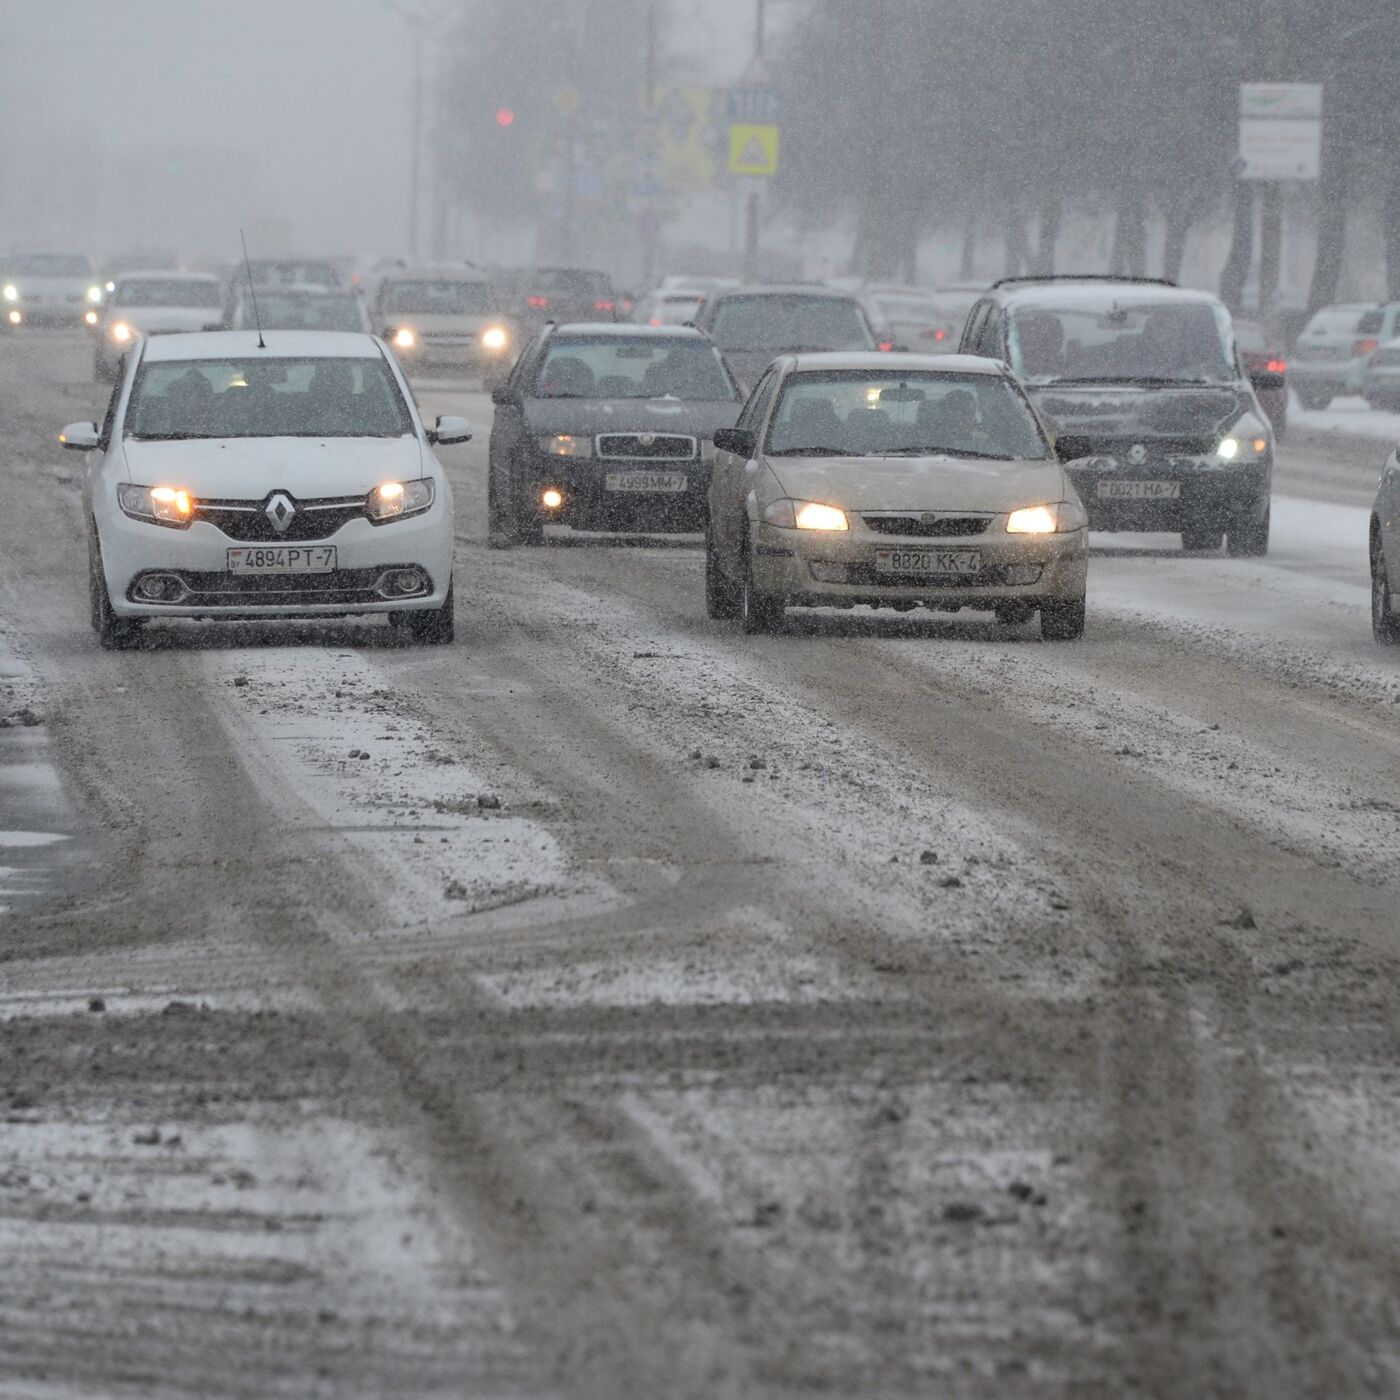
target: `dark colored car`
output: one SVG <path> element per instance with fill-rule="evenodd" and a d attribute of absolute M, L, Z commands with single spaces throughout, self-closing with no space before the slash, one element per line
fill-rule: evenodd
<path fill-rule="evenodd" d="M 692 328 L 579 323 L 543 328 L 523 351 L 507 382 L 492 392 L 496 410 L 490 441 L 489 494 L 492 545 L 541 542 L 546 523 L 566 524 L 584 530 L 642 533 L 689 532 L 704 529 L 715 430 L 734 426 L 741 407 L 740 392 L 708 336 Z"/>
<path fill-rule="evenodd" d="M 1245 373 L 1252 377 L 1265 372 L 1276 375 L 1283 381 L 1277 387 L 1256 388 L 1256 394 L 1272 425 L 1276 441 L 1282 442 L 1286 434 L 1288 398 L 1287 379 L 1287 361 L 1281 349 L 1270 349 L 1268 340 L 1262 326 L 1256 322 L 1236 319 L 1235 324 L 1236 341 Z"/>
<path fill-rule="evenodd" d="M 607 274 L 593 269 L 542 266 L 511 271 L 497 276 L 498 285 L 508 288 L 513 311 L 522 325 L 534 329 L 548 322 L 592 322 L 617 319 L 617 295 Z"/>
<path fill-rule="evenodd" d="M 747 393 L 776 358 L 782 354 L 827 351 L 893 350 L 893 339 L 880 340 L 857 295 L 839 290 L 803 285 L 738 287 L 717 291 L 708 296 L 696 318 L 696 324 L 714 340 L 731 371 Z"/>
<path fill-rule="evenodd" d="M 1230 315 L 1218 298 L 1161 281 L 1099 277 L 1010 278 L 996 284 L 971 311 L 960 349 L 1010 363 L 1057 438 L 1057 450 L 1096 530 L 1179 532 L 1186 550 L 1228 549 L 1235 557 L 1267 554 L 1275 433 L 1255 391 L 1278 392 L 1283 376 L 1266 369 L 1247 376 L 1235 352 Z"/>

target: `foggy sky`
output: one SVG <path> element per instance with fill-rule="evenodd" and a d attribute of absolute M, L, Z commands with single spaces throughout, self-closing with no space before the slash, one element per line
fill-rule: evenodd
<path fill-rule="evenodd" d="M 133 246 L 172 246 L 190 255 L 235 256 L 238 226 L 287 220 L 297 249 L 330 253 L 399 252 L 404 248 L 412 52 L 406 26 L 378 0 L 0 0 L 0 249 L 47 245 L 102 255 Z M 751 41 L 753 0 L 679 0 L 681 46 L 703 57 L 706 78 L 729 77 L 741 69 Z M 407 6 L 449 8 L 448 0 L 403 0 Z M 583 7 L 607 0 L 558 0 Z"/>

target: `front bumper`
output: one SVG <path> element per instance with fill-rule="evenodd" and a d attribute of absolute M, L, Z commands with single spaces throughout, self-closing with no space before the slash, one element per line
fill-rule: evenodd
<path fill-rule="evenodd" d="M 753 573 L 755 588 L 784 597 L 791 606 L 845 606 L 856 604 L 988 609 L 1014 603 L 1033 608 L 1045 599 L 1076 599 L 1084 595 L 1087 576 L 1087 532 L 1082 530 L 1037 536 L 1012 536 L 1000 530 L 974 536 L 938 539 L 894 537 L 853 524 L 849 532 L 833 533 L 782 528 L 762 523 L 753 526 Z M 876 550 L 976 550 L 981 564 L 976 574 L 915 576 L 879 573 L 876 566 Z"/>
<path fill-rule="evenodd" d="M 1090 458 L 1066 465 L 1066 471 L 1086 509 L 1091 529 L 1113 531 L 1172 532 L 1207 526 L 1225 529 L 1271 491 L 1271 459 L 1226 465 L 1209 458 L 1168 458 L 1131 465 L 1108 458 Z M 1117 483 L 1164 483 L 1179 490 L 1179 495 L 1150 498 L 1110 497 L 1099 489 L 1112 490 Z"/>
<path fill-rule="evenodd" d="M 86 313 L 91 310 L 102 310 L 84 299 L 74 302 L 60 302 L 54 301 L 34 302 L 21 299 L 17 302 L 0 302 L 0 320 L 7 329 L 18 329 L 17 325 L 11 323 L 8 318 L 10 311 L 18 311 L 22 318 L 19 325 L 33 327 L 80 327 L 85 330 L 89 329 L 85 320 Z"/>
<path fill-rule="evenodd" d="M 540 510 L 540 516 L 548 523 L 564 524 L 580 530 L 628 533 L 692 533 L 703 531 L 708 517 L 707 499 L 712 466 L 696 458 L 680 460 L 612 460 L 557 458 L 539 454 L 528 479 L 519 485 L 536 504 L 542 491 L 552 486 L 564 496 L 564 505 L 555 511 Z M 643 492 L 607 490 L 607 476 L 637 472 L 685 473 L 687 482 L 685 491 Z"/>
<path fill-rule="evenodd" d="M 380 526 L 354 519 L 316 545 L 334 545 L 337 553 L 334 573 L 236 576 L 227 571 L 227 551 L 238 544 L 208 522 L 197 521 L 182 530 L 131 520 L 114 506 L 99 528 L 102 564 L 114 613 L 120 617 L 283 617 L 324 616 L 429 609 L 443 605 L 451 581 L 453 550 L 452 504 L 444 483 L 439 483 L 439 499 L 425 515 Z M 189 593 L 173 603 L 138 602 L 132 595 L 137 581 L 151 573 L 178 576 Z M 377 587 L 387 571 L 410 568 L 422 569 L 429 580 L 424 590 L 406 597 L 381 595 Z"/>

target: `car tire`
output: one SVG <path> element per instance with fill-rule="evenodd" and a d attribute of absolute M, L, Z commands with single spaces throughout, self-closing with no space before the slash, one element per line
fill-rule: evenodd
<path fill-rule="evenodd" d="M 1391 591 L 1386 562 L 1377 533 L 1373 531 L 1370 554 L 1372 631 L 1376 641 L 1385 645 L 1400 645 L 1400 614 L 1396 613 L 1391 602 Z"/>
<path fill-rule="evenodd" d="M 1300 405 L 1307 411 L 1319 411 L 1328 408 L 1334 399 L 1332 391 L 1294 386 Z"/>
<path fill-rule="evenodd" d="M 732 620 L 740 616 L 741 605 L 740 590 L 723 572 L 715 548 L 711 530 L 707 528 L 705 532 L 705 595 L 707 616 L 713 620 Z"/>
<path fill-rule="evenodd" d="M 1268 553 L 1270 533 L 1270 504 L 1267 498 L 1242 511 L 1227 532 L 1226 540 L 1228 556 L 1235 558 L 1265 557 Z"/>
<path fill-rule="evenodd" d="M 406 629 L 412 642 L 421 645 L 450 645 L 455 639 L 454 597 L 453 586 L 450 582 L 446 598 L 441 607 L 434 609 L 398 612 L 389 614 L 390 626 L 396 629 Z"/>
<path fill-rule="evenodd" d="M 739 604 L 738 613 L 744 633 L 750 635 L 772 634 L 780 630 L 784 622 L 786 604 L 783 595 L 760 591 L 754 584 L 752 553 L 745 541 L 743 578 L 739 588 Z"/>
<path fill-rule="evenodd" d="M 1182 530 L 1182 544 L 1185 551 L 1194 553 L 1219 551 L 1224 541 L 1225 532 L 1220 528 L 1205 526 L 1196 526 Z"/>
<path fill-rule="evenodd" d="M 124 650 L 136 642 L 141 628 L 140 620 L 118 618 L 112 609 L 110 597 L 100 559 L 100 548 L 94 540 L 89 547 L 89 585 L 90 621 L 102 650 Z"/>
<path fill-rule="evenodd" d="M 1042 638 L 1046 641 L 1060 642 L 1077 640 L 1083 637 L 1086 623 L 1086 599 L 1083 594 L 1076 598 L 1048 600 L 1042 603 L 1040 610 L 1040 626 Z"/>

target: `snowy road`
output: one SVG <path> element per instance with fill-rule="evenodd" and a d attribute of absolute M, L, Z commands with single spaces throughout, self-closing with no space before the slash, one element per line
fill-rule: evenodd
<path fill-rule="evenodd" d="M 1261 562 L 1183 555 L 1174 540 L 1097 538 L 1086 640 L 1061 647 L 975 622 L 908 615 L 795 616 L 787 636 L 753 639 L 705 620 L 697 548 L 570 542 L 501 554 L 483 547 L 486 397 L 437 385 L 422 394 L 428 412 L 467 411 L 480 439 L 442 454 L 458 485 L 458 645 L 442 651 L 403 648 L 377 625 L 166 630 L 135 653 L 102 654 L 88 629 L 77 459 L 53 442 L 64 421 L 99 415 L 84 346 L 40 337 L 0 345 L 5 472 L 0 527 L 0 719 L 28 708 L 43 721 L 0 731 L 0 861 L 20 894 L 0 920 L 0 1394 L 28 1397 L 787 1397 L 1278 1397 L 1400 1394 L 1400 663 L 1368 635 L 1364 502 L 1386 449 L 1300 427 L 1280 463 L 1273 552 Z"/>

